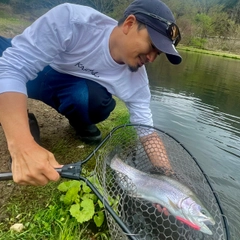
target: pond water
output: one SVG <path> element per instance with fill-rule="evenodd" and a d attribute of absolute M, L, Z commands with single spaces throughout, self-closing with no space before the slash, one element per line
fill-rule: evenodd
<path fill-rule="evenodd" d="M 184 52 L 180 52 L 184 60 L 181 64 L 176 66 L 169 63 L 164 55 L 159 57 L 154 63 L 148 65 L 147 67 L 152 95 L 151 108 L 153 113 L 154 125 L 160 129 L 165 131 L 171 135 L 184 145 L 196 159 L 202 169 L 208 177 L 220 201 L 223 212 L 227 217 L 229 223 L 230 229 L 236 229 L 234 239 L 240 239 L 240 230 L 238 230 L 240 223 L 240 125 L 240 61 L 231 59 L 203 54 Z"/>

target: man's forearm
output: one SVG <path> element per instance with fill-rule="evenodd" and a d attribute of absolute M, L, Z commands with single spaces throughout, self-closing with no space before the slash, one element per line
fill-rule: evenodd
<path fill-rule="evenodd" d="M 0 121 L 2 126 L 8 143 L 8 147 L 10 151 L 14 145 L 25 142 L 32 139 L 29 128 L 27 112 L 27 96 L 21 93 L 9 92 L 7 92 L 5 93 L 0 94 Z"/>
<path fill-rule="evenodd" d="M 162 141 L 156 132 L 155 132 L 143 137 L 141 137 L 141 141 L 148 156 L 150 160 L 153 165 L 162 169 L 166 174 L 170 174 L 173 172 L 166 150 Z"/>

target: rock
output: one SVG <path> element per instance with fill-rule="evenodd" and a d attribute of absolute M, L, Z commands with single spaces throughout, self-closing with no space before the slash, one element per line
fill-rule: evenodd
<path fill-rule="evenodd" d="M 10 227 L 10 230 L 12 230 L 16 232 L 20 232 L 24 229 L 24 225 L 21 223 L 17 223 L 13 225 Z"/>

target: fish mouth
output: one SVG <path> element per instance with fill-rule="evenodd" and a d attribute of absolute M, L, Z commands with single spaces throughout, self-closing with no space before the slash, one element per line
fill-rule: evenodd
<path fill-rule="evenodd" d="M 212 219 L 204 219 L 206 220 L 202 220 L 202 224 L 203 223 L 207 225 L 215 225 L 215 221 Z"/>
<path fill-rule="evenodd" d="M 208 225 L 202 224 L 200 230 L 202 232 L 209 235 L 212 235 L 212 231 L 206 226 Z"/>
<path fill-rule="evenodd" d="M 202 215 L 202 217 L 198 219 L 198 222 L 201 224 L 211 225 L 215 225 L 215 220 L 211 217 L 206 216 Z"/>
<path fill-rule="evenodd" d="M 202 232 L 209 235 L 212 235 L 212 232 L 207 225 L 211 225 L 212 227 L 215 223 L 215 221 L 213 219 L 209 218 L 207 219 L 205 219 L 200 222 L 201 223 L 200 230 Z"/>

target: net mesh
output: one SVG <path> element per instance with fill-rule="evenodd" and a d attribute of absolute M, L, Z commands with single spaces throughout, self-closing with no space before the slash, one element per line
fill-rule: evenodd
<path fill-rule="evenodd" d="M 104 196 L 117 214 L 130 230 L 136 239 L 156 240 L 159 239 L 187 239 L 191 240 L 210 239 L 214 239 L 219 240 L 224 239 L 228 239 L 228 235 L 226 231 L 226 225 L 222 215 L 216 198 L 206 178 L 196 162 L 187 150 L 176 140 L 167 134 L 151 127 L 126 125 L 118 128 L 112 132 L 107 140 L 96 153 L 96 164 L 95 173 L 103 189 Z M 146 173 L 156 172 L 162 174 L 170 175 L 178 181 L 187 186 L 193 191 L 208 210 L 215 221 L 215 225 L 209 227 L 213 234 L 209 235 L 203 233 L 195 230 L 179 221 L 171 214 L 167 216 L 162 212 L 159 212 L 153 204 L 143 199 L 131 196 L 137 196 L 137 188 L 125 174 L 117 174 L 110 166 L 111 160 L 116 153 L 126 163 L 134 168 Z M 106 213 L 107 221 L 112 239 L 129 239 L 126 235 L 107 211 Z M 161 158 L 161 165 L 156 167 L 153 162 L 149 160 L 149 156 L 154 156 L 154 154 Z M 148 139 L 149 145 L 144 144 L 145 138 L 151 132 L 151 140 Z M 169 162 L 170 161 L 172 172 L 168 172 L 166 167 Z M 162 144 L 158 145 L 160 137 Z M 169 160 L 165 159 L 167 154 Z"/>

